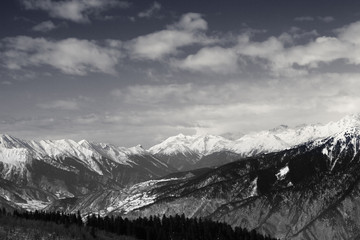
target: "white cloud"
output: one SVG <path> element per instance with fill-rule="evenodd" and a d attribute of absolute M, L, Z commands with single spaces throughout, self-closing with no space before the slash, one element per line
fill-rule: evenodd
<path fill-rule="evenodd" d="M 86 40 L 82 40 L 71 38 L 58 41 L 52 41 L 41 38 L 34 38 L 22 36 L 11 38 L 7 38 L 2 41 L 4 50 L 1 59 L 6 67 L 10 69 L 20 69 L 29 66 L 39 66 L 46 65 L 51 66 L 65 73 L 75 75 L 85 75 L 90 72 L 101 72 L 109 74 L 113 74 L 116 72 L 115 67 L 121 55 L 118 50 L 109 46 L 103 46 L 99 45 L 94 42 Z"/>
<path fill-rule="evenodd" d="M 150 8 L 146 10 L 139 13 L 138 12 L 138 17 L 143 18 L 149 18 L 151 17 L 158 12 L 161 8 L 161 4 L 155 1 L 150 7 Z"/>
<path fill-rule="evenodd" d="M 202 15 L 198 13 L 187 13 L 182 16 L 179 22 L 174 24 L 168 27 L 171 29 L 173 28 L 183 30 L 190 31 L 207 30 L 208 26 L 206 21 L 202 18 Z"/>
<path fill-rule="evenodd" d="M 206 21 L 202 19 L 201 15 L 196 13 L 189 13 L 182 16 L 179 22 L 169 26 L 166 30 L 163 30 L 135 38 L 126 45 L 132 58 L 156 60 L 159 60 L 169 55 L 173 55 L 177 53 L 181 47 L 197 44 L 206 44 L 213 41 L 204 35 L 203 31 L 207 29 L 207 25 Z"/>
<path fill-rule="evenodd" d="M 55 24 L 51 21 L 45 21 L 43 22 L 42 22 L 36 25 L 32 28 L 33 31 L 44 32 L 48 32 L 55 29 L 56 28 Z"/>
<path fill-rule="evenodd" d="M 349 24 L 349 25 L 337 30 L 339 37 L 340 40 L 345 42 L 349 42 L 356 45 L 360 45 L 360 21 Z"/>
<path fill-rule="evenodd" d="M 360 97 L 354 96 L 337 96 L 339 97 L 335 97 L 328 100 L 329 102 L 329 106 L 328 110 L 329 112 L 333 112 L 345 114 L 350 114 L 357 113 L 359 112 L 360 98 Z"/>
<path fill-rule="evenodd" d="M 115 7 L 125 8 L 129 7 L 129 3 L 124 1 L 110 0 L 64 0 L 60 1 L 48 0 L 22 0 L 22 4 L 24 5 L 26 9 L 33 10 L 39 9 L 48 12 L 51 17 L 64 19 L 80 23 L 85 23 L 90 21 L 89 18 L 90 15 L 96 12 L 103 11 L 110 8 Z"/>
<path fill-rule="evenodd" d="M 284 34 L 277 38 L 275 37 L 271 37 L 262 42 L 252 42 L 249 37 L 244 37 L 240 38 L 237 48 L 238 54 L 256 59 L 262 59 L 268 61 L 264 65 L 271 70 L 273 74 L 277 75 L 288 74 L 292 75 L 305 74 L 311 69 L 314 69 L 319 67 L 321 63 L 328 64 L 336 60 L 343 60 L 348 64 L 360 65 L 360 59 L 359 55 L 360 51 L 360 23 L 357 22 L 338 30 L 338 35 L 333 37 L 321 36 L 309 41 L 308 43 L 301 45 L 292 44 L 291 46 L 287 47 L 284 46 Z M 293 39 L 291 34 L 287 39 Z"/>
<path fill-rule="evenodd" d="M 179 48 L 184 46 L 193 44 L 198 41 L 195 36 L 191 33 L 182 31 L 174 30 L 164 30 L 144 36 L 141 36 L 131 41 L 128 47 L 130 51 L 131 57 L 135 58 L 155 60 L 161 59 L 165 56 L 172 54 L 176 54 Z"/>
<path fill-rule="evenodd" d="M 233 73 L 237 71 L 238 67 L 237 60 L 238 56 L 234 50 L 230 48 L 228 49 L 216 46 L 217 47 L 205 47 L 199 50 L 196 54 L 187 56 L 184 60 L 179 61 L 175 61 L 173 64 L 177 67 L 188 70 L 192 71 L 207 72 L 212 72 L 224 74 Z"/>
<path fill-rule="evenodd" d="M 258 57 L 260 56 L 266 58 L 270 58 L 274 53 L 283 51 L 284 47 L 283 48 L 283 44 L 278 38 L 272 37 L 269 38 L 263 42 L 251 42 L 249 38 L 250 37 L 245 36 L 241 38 L 239 38 L 239 43 L 237 47 L 236 48 L 238 54 L 241 54 L 254 57 Z"/>

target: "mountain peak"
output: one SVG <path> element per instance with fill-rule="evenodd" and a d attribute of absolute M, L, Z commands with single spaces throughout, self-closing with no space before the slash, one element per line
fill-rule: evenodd
<path fill-rule="evenodd" d="M 289 126 L 287 125 L 281 124 L 283 125 L 279 125 L 279 126 L 272 129 L 269 131 L 276 132 L 283 131 L 289 128 Z"/>
<path fill-rule="evenodd" d="M 336 122 L 340 127 L 342 126 L 346 128 L 349 127 L 360 127 L 360 113 L 356 113 L 358 114 L 354 114 L 348 115 L 344 117 L 337 122 Z"/>
<path fill-rule="evenodd" d="M 83 139 L 84 140 L 81 140 L 77 143 L 81 146 L 86 147 L 91 147 L 91 143 L 87 140 Z"/>
<path fill-rule="evenodd" d="M 0 146 L 2 146 L 6 148 L 13 148 L 20 147 L 24 145 L 24 143 L 23 141 L 12 136 L 7 134 L 0 134 Z"/>

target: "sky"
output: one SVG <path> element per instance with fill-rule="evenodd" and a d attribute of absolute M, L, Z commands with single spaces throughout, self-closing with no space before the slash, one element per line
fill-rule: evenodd
<path fill-rule="evenodd" d="M 345 115 L 359 112 L 360 100 L 360 2 L 347 0 L 301 0 L 212 0 L 184 1 L 57 0 L 3 0 L 0 14 L 0 132 L 26 139 L 55 139 L 70 138 L 78 141 L 82 139 L 99 142 L 109 142 L 117 145 L 129 147 L 140 144 L 147 148 L 173 135 L 182 134 L 206 134 L 221 135 L 233 139 L 247 133 L 274 128 L 282 124 L 292 127 L 302 124 L 324 123 L 337 120 Z"/>

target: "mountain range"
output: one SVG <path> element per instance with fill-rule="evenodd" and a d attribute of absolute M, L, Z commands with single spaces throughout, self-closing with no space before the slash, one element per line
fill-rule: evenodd
<path fill-rule="evenodd" d="M 248 134 L 236 140 L 231 140 L 218 136 L 186 136 L 181 134 L 167 139 L 161 143 L 146 150 L 140 146 L 125 148 L 103 143 L 94 143 L 84 140 L 77 142 L 70 140 L 56 140 L 28 141 L 5 135 L 0 135 L 0 203 L 4 208 L 59 210 L 71 212 L 79 211 L 84 215 L 95 213 L 102 215 L 124 215 L 130 218 L 139 216 L 184 214 L 188 217 L 201 217 L 226 222 L 234 226 L 240 225 L 282 239 L 355 239 L 360 236 L 360 225 L 358 218 L 360 211 L 360 177 L 358 173 L 360 169 L 360 115 L 349 115 L 338 121 L 322 125 L 306 125 L 294 128 L 283 126 L 267 131 Z"/>
<path fill-rule="evenodd" d="M 1 178 L 0 189 L 0 198 L 7 206 L 29 208 L 40 208 L 53 200 L 79 196 L 101 189 L 120 189 L 125 186 L 155 178 L 171 173 L 173 169 L 150 154 L 140 146 L 129 148 L 117 147 L 111 144 L 91 143 L 85 140 L 78 142 L 70 140 L 58 140 L 26 141 L 7 135 L 0 135 L 0 174 Z"/>
<path fill-rule="evenodd" d="M 260 154 L 279 151 L 291 148 L 297 145 L 314 140 L 328 137 L 347 129 L 360 126 L 360 115 L 349 115 L 336 122 L 332 122 L 323 125 L 321 124 L 304 125 L 294 128 L 290 128 L 284 125 L 278 127 L 270 130 L 247 134 L 236 140 L 230 140 L 220 136 L 206 135 L 202 135 L 186 136 L 182 134 L 168 138 L 161 143 L 149 148 L 149 152 L 166 163 L 174 167 L 179 170 L 189 170 L 204 167 L 209 167 L 218 166 L 235 160 L 241 158 L 253 156 Z"/>

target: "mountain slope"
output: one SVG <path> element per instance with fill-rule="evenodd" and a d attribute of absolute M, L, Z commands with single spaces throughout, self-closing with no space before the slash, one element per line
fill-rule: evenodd
<path fill-rule="evenodd" d="M 128 217 L 183 213 L 188 217 L 201 217 L 210 218 L 217 221 L 224 221 L 234 226 L 240 225 L 249 229 L 256 229 L 263 233 L 283 239 L 356 239 L 360 231 L 358 216 L 360 209 L 360 156 L 359 152 L 360 138 L 360 131 L 356 128 L 349 128 L 344 131 L 324 139 L 320 139 L 286 150 L 274 153 L 264 154 L 234 162 L 206 172 L 200 175 L 140 183 L 131 187 L 127 194 L 110 191 L 105 194 L 89 195 L 93 204 L 104 204 L 101 209 L 108 209 L 102 214 L 124 214 Z M 75 209 L 86 209 L 85 213 L 91 209 L 82 201 L 83 205 L 71 206 Z M 106 196 L 119 200 L 106 202 Z"/>
<path fill-rule="evenodd" d="M 184 170 L 191 169 L 203 156 L 210 155 L 214 153 L 225 151 L 232 143 L 231 141 L 219 136 L 208 135 L 202 136 L 198 135 L 192 136 L 186 136 L 180 133 L 179 135 L 171 137 L 167 139 L 161 143 L 151 147 L 148 151 L 155 156 L 163 161 L 179 170 Z"/>
<path fill-rule="evenodd" d="M 173 172 L 173 169 L 150 154 L 140 146 L 129 148 L 117 147 L 113 145 L 100 143 L 91 143 L 83 140 L 78 143 L 72 140 L 58 140 L 26 141 L 7 135 L 0 135 L 0 178 L 10 184 L 0 184 L 1 195 L 7 202 L 15 202 L 17 206 L 27 208 L 43 208 L 53 200 L 72 197 L 78 197 L 102 189 L 119 189 L 125 186 L 163 176 Z"/>

